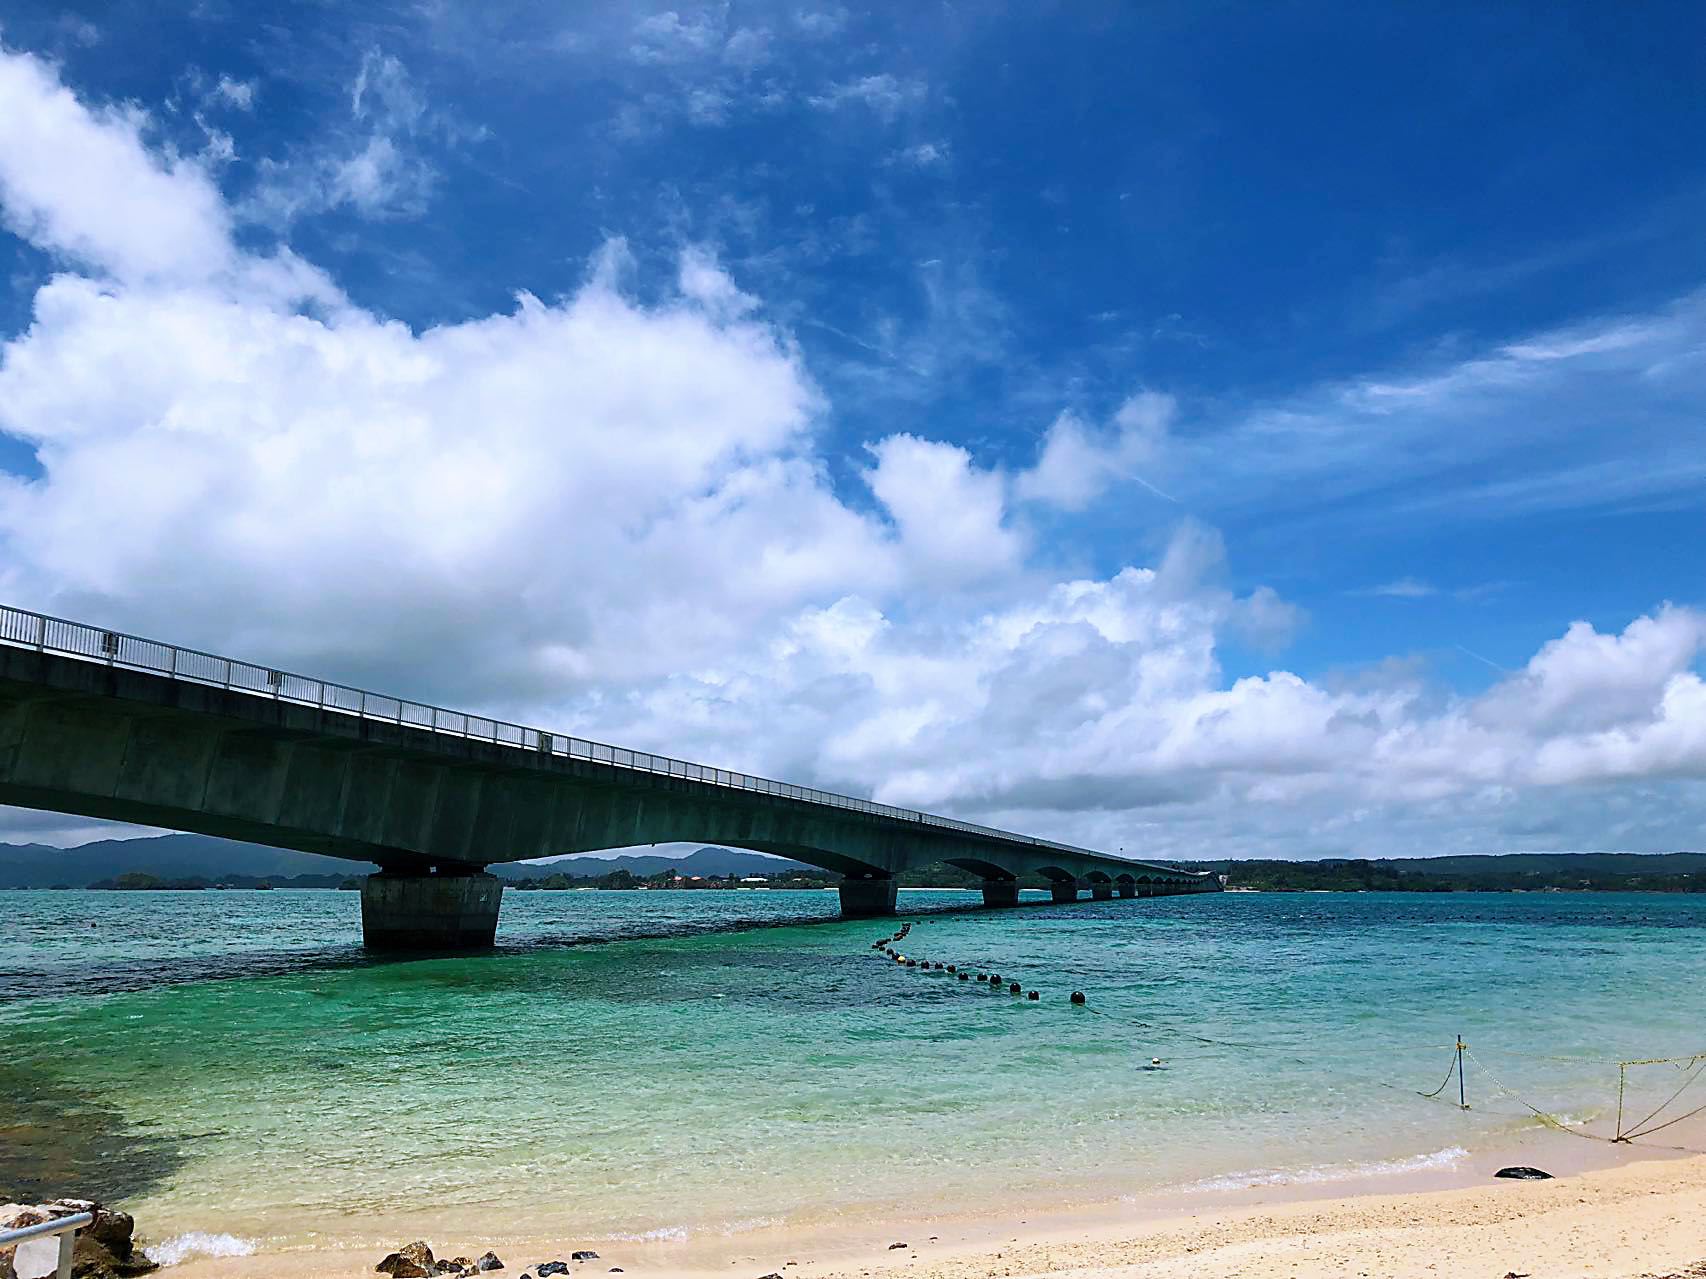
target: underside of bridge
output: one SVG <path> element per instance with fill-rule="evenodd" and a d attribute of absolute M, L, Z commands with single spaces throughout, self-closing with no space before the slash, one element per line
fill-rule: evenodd
<path fill-rule="evenodd" d="M 895 912 L 897 873 L 940 861 L 980 875 L 987 906 L 1017 905 L 1019 876 L 1040 873 L 1052 883 L 1054 901 L 1076 900 L 1083 885 L 1094 899 L 1216 891 L 1215 877 L 1066 847 L 812 791 L 813 798 L 758 790 L 738 775 L 701 770 L 718 780 L 641 771 L 167 676 L 0 644 L 0 803 L 198 833 L 379 864 L 362 892 L 364 934 L 370 946 L 437 948 L 491 944 L 503 894 L 487 865 L 570 853 L 689 840 L 771 853 L 840 872 L 842 913 L 857 918 Z"/>

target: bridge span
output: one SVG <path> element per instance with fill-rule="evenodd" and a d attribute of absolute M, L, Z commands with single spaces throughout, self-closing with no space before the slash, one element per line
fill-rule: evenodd
<path fill-rule="evenodd" d="M 981 876 L 986 906 L 1016 905 L 1019 875 L 1039 873 L 1051 882 L 1055 902 L 1074 901 L 1083 888 L 1096 900 L 1219 891 L 1217 878 L 851 797 L 412 702 L 0 605 L 0 803 L 216 836 L 379 864 L 361 891 L 364 938 L 369 946 L 421 948 L 490 945 L 494 938 L 502 887 L 487 865 L 555 855 L 687 840 L 778 854 L 841 873 L 841 911 L 851 917 L 894 913 L 897 872 L 941 861 Z"/>

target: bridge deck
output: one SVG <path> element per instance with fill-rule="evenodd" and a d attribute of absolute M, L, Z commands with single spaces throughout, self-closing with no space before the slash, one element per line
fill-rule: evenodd
<path fill-rule="evenodd" d="M 468 874 L 492 862 L 675 841 L 716 843 L 771 852 L 840 871 L 854 881 L 843 902 L 853 914 L 892 910 L 894 873 L 939 860 L 980 874 L 991 904 L 1008 901 L 1016 875 L 1041 872 L 1063 893 L 1085 880 L 1135 895 L 1212 891 L 1220 884 L 1211 876 L 827 791 L 419 703 L 25 611 L 0 607 L 0 802 L 192 831 L 378 863 L 394 875 Z"/>

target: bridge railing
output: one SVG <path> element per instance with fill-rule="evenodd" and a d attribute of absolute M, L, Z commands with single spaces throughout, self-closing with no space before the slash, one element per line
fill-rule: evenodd
<path fill-rule="evenodd" d="M 466 739 L 490 742 L 554 756 L 586 760 L 618 768 L 779 796 L 1018 843 L 1092 856 L 1102 855 L 1079 847 L 776 780 L 427 705 L 0 604 L 0 643 L 153 673 L 371 721 L 389 723 Z"/>
<path fill-rule="evenodd" d="M 93 1223 L 93 1214 L 88 1211 L 56 1218 L 30 1226 L 0 1232 L 0 1248 L 13 1247 L 22 1252 L 22 1245 L 57 1235 L 57 1241 L 52 1247 L 54 1258 L 54 1279 L 71 1279 L 76 1235 L 80 1229 Z M 13 1261 L 16 1266 L 30 1266 L 30 1273 L 43 1276 L 46 1272 L 35 1268 L 30 1262 L 39 1263 L 39 1258 L 32 1257 L 27 1260 L 14 1254 Z"/>

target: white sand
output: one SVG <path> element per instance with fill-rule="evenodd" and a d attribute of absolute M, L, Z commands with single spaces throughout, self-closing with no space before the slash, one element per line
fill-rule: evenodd
<path fill-rule="evenodd" d="M 744 1279 L 780 1272 L 787 1279 L 986 1279 L 993 1276 L 1070 1276 L 1076 1279 L 1308 1279 L 1343 1276 L 1394 1279 L 1405 1276 L 1556 1279 L 1706 1276 L 1706 1156 L 1683 1159 L 1655 1159 L 1537 1182 L 1497 1181 L 1456 1189 L 1211 1208 L 1144 1214 L 1144 1209 L 1123 1209 L 1125 1219 L 1028 1225 L 994 1215 L 970 1229 L 943 1223 L 934 1242 L 917 1223 L 896 1228 L 873 1222 L 837 1240 L 768 1234 L 691 1245 L 590 1242 L 602 1258 L 570 1266 L 574 1275 L 608 1274 L 613 1266 L 635 1276 L 733 1276 Z M 191 1260 L 163 1272 L 173 1279 L 232 1279 L 263 1274 L 312 1279 L 370 1277 L 382 1251 L 366 1247 Z M 429 1237 L 442 1254 L 475 1255 L 492 1246 L 508 1264 L 496 1279 L 516 1279 L 540 1261 L 563 1258 L 589 1240 L 488 1239 L 470 1243 Z M 904 1239 L 909 1247 L 891 1250 L 887 1244 Z"/>

